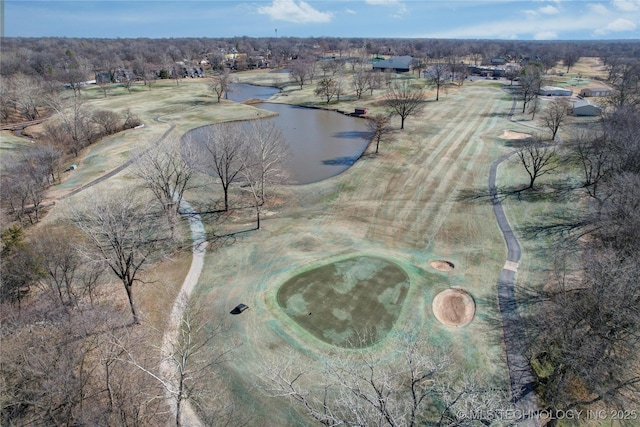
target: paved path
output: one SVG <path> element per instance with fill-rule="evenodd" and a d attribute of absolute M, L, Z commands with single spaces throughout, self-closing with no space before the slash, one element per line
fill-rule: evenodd
<path fill-rule="evenodd" d="M 179 294 L 174 303 L 167 328 L 164 335 L 161 350 L 162 360 L 160 367 L 163 378 L 171 378 L 176 369 L 171 360 L 171 345 L 177 338 L 181 320 L 186 306 L 186 299 L 190 296 L 198 281 L 203 266 L 206 249 L 206 233 L 200 216 L 191 206 L 188 202 L 182 199 L 180 205 L 182 215 L 188 219 L 192 237 L 192 262 Z M 114 176 L 134 163 L 142 154 L 161 143 L 175 128 L 175 124 L 171 124 L 169 129 L 149 148 L 106 174 L 62 196 L 57 200 L 63 200 L 89 188 Z M 203 425 L 188 401 L 182 403 L 182 425 L 186 427 L 199 427 Z M 168 400 L 175 418 L 175 397 L 168 392 Z M 169 387 L 173 385 L 169 379 Z M 161 121 L 157 117 L 155 121 Z"/>
<path fill-rule="evenodd" d="M 177 341 L 183 315 L 187 301 L 198 282 L 203 266 L 206 249 L 206 233 L 200 215 L 183 199 L 180 205 L 182 215 L 188 219 L 193 242 L 193 253 L 191 266 L 185 278 L 179 294 L 174 303 L 166 330 L 163 339 L 161 350 L 162 360 L 160 368 L 164 378 L 172 378 L 177 369 L 172 360 L 172 343 Z M 186 401 L 182 403 L 181 425 L 187 427 L 198 427 L 202 425 L 190 404 Z M 176 405 L 175 396 L 168 393 L 168 399 L 174 418 Z M 169 379 L 171 389 L 176 387 Z"/>
<path fill-rule="evenodd" d="M 497 169 L 500 164 L 518 152 L 513 151 L 493 162 L 491 166 L 489 181 L 489 189 L 494 212 L 499 227 L 504 237 L 508 252 L 507 259 L 499 277 L 498 286 L 498 296 L 499 308 L 502 320 L 505 349 L 510 378 L 511 394 L 519 414 L 529 414 L 538 409 L 537 399 L 534 390 L 535 381 L 528 362 L 524 355 L 524 343 L 525 333 L 518 310 L 514 287 L 515 276 L 521 255 L 521 249 L 517 239 L 511 227 L 498 197 L 496 182 Z M 537 421 L 530 419 L 518 423 L 519 426 L 539 426 Z M 514 96 L 513 104 L 509 115 L 510 120 L 516 105 L 516 100 Z"/>
<path fill-rule="evenodd" d="M 63 200 L 89 188 L 114 176 L 131 165 L 140 157 L 145 153 L 154 147 L 158 145 L 172 132 L 175 127 L 175 124 L 171 124 L 169 129 L 153 144 L 146 150 L 133 157 L 121 165 L 104 175 L 99 177 L 88 183 L 83 185 L 64 195 L 58 198 L 58 200 Z M 157 117 L 155 121 L 160 121 Z"/>

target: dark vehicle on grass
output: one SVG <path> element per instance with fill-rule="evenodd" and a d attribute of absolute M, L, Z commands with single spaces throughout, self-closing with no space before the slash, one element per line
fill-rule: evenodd
<path fill-rule="evenodd" d="M 248 309 L 249 307 L 246 305 L 241 303 L 241 304 L 238 305 L 229 313 L 234 315 L 239 314 Z"/>

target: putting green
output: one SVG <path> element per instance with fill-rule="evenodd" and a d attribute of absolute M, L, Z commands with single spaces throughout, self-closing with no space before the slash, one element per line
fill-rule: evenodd
<path fill-rule="evenodd" d="M 400 267 L 383 259 L 368 257 L 356 257 L 328 264 L 300 274 L 286 281 L 279 289 L 277 295 L 278 303 L 285 313 L 307 331 L 316 337 L 332 345 L 347 348 L 367 347 L 383 339 L 392 328 L 400 313 L 410 285 L 408 276 Z"/>

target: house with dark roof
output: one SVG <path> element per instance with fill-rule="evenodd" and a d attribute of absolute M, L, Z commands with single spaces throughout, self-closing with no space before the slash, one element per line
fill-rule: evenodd
<path fill-rule="evenodd" d="M 577 116 L 599 116 L 602 111 L 601 107 L 587 100 L 579 100 L 573 103 L 573 113 Z"/>
<path fill-rule="evenodd" d="M 389 70 L 400 73 L 401 72 L 409 72 L 411 68 L 411 63 L 414 57 L 408 56 L 400 56 L 396 57 L 392 57 L 388 59 L 372 63 L 373 70 L 384 71 Z"/>

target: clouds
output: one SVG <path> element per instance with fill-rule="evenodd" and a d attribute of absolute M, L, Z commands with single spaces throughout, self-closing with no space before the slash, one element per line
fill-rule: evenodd
<path fill-rule="evenodd" d="M 299 0 L 297 4 L 295 0 L 273 0 L 271 6 L 258 7 L 258 13 L 266 15 L 272 19 L 278 21 L 283 21 L 297 23 L 327 23 L 331 21 L 333 14 L 330 12 L 321 12 L 314 8 L 303 0 Z"/>
<path fill-rule="evenodd" d="M 636 30 L 637 26 L 636 24 L 626 19 L 619 18 L 607 24 L 604 28 L 600 28 L 595 31 L 595 34 L 600 35 L 605 35 L 614 32 L 621 32 L 632 31 Z"/>
<path fill-rule="evenodd" d="M 478 19 L 469 24 L 423 34 L 420 36 L 442 38 L 486 38 L 509 39 L 533 39 L 538 40 L 602 38 L 606 36 L 612 38 L 637 38 L 640 19 L 640 0 L 622 0 L 585 2 L 572 0 L 563 1 L 507 2 L 500 3 L 487 0 L 484 7 L 491 3 L 503 12 L 492 16 L 486 15 L 486 19 Z M 525 4 L 536 8 L 524 8 Z"/>
<path fill-rule="evenodd" d="M 398 0 L 365 0 L 365 3 L 372 6 L 382 6 L 393 7 L 394 11 L 391 16 L 395 18 L 402 18 L 407 12 L 407 7 L 402 1 Z"/>
<path fill-rule="evenodd" d="M 629 12 L 636 11 L 640 10 L 640 0 L 614 0 L 613 3 L 614 7 L 622 11 L 627 11 Z"/>
<path fill-rule="evenodd" d="M 640 39 L 640 0 L 390 0 L 115 0 L 68 0 L 5 0 L 5 32 L 6 36 L 136 37 L 229 37 L 241 35 L 262 37 L 273 33 L 274 21 L 283 36 L 311 37 L 320 36 L 343 37 L 410 37 L 476 39 L 632 39 Z"/>

